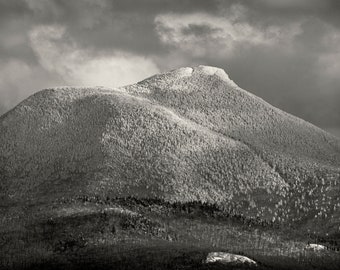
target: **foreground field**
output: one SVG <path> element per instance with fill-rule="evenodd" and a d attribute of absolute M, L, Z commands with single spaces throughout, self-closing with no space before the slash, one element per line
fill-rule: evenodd
<path fill-rule="evenodd" d="M 236 213 L 219 211 L 214 205 L 196 203 L 178 204 L 166 203 L 160 200 L 144 200 L 132 198 L 89 198 L 85 196 L 67 200 L 59 200 L 47 207 L 43 205 L 27 205 L 25 209 L 13 207 L 4 214 L 1 230 L 0 263 L 1 269 L 252 269 L 253 266 L 244 265 L 240 266 L 234 265 L 227 267 L 219 263 L 206 264 L 205 259 L 210 251 L 225 251 L 248 256 L 258 263 L 257 269 L 337 269 L 340 264 L 339 242 L 335 234 L 322 243 L 330 248 L 326 251 L 320 252 L 306 251 L 304 248 L 308 242 L 321 241 L 317 236 L 299 232 L 299 228 L 285 228 L 276 223 L 270 223 L 257 219 L 248 219 Z"/>

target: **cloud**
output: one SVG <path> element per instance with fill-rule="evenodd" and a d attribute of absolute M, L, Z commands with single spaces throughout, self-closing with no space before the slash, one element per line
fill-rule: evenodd
<path fill-rule="evenodd" d="M 318 20 L 319 30 L 317 42 L 315 38 L 309 42 L 310 45 L 317 55 L 318 61 L 317 63 L 325 76 L 325 79 L 339 79 L 340 65 L 340 46 L 339 48 L 340 40 L 340 30 L 335 28 L 334 26 L 330 25 Z M 315 35 L 316 31 L 309 28 L 309 31 L 304 31 L 307 33 L 309 32 L 309 35 Z"/>
<path fill-rule="evenodd" d="M 134 54 L 115 51 L 110 54 L 97 54 L 91 51 L 80 48 L 72 38 L 67 35 L 65 27 L 54 25 L 52 26 L 42 26 L 36 27 L 31 31 L 30 36 L 32 47 L 38 58 L 40 63 L 44 68 L 52 73 L 54 72 L 61 76 L 66 83 L 73 85 L 86 85 L 91 86 L 102 85 L 111 87 L 114 86 L 120 86 L 133 83 L 159 72 L 158 68 L 154 62 L 148 58 L 135 55 Z"/>
<path fill-rule="evenodd" d="M 300 29 L 299 24 L 290 24 L 284 28 L 279 26 L 274 25 L 263 28 L 257 27 L 239 19 L 244 18 L 245 9 L 240 9 L 238 5 L 232 7 L 230 13 L 223 17 L 204 13 L 177 14 L 171 13 L 158 15 L 155 19 L 156 30 L 159 37 L 164 44 L 186 51 L 196 56 L 201 56 L 211 54 L 227 57 L 234 53 L 235 49 L 240 46 L 247 47 L 255 45 L 262 45 L 266 46 L 280 43 L 288 44 L 292 38 L 300 33 Z"/>
<path fill-rule="evenodd" d="M 321 0 L 323 1 L 317 0 L 260 0 L 263 4 L 276 8 L 283 9 L 281 8 L 300 9 L 311 9 L 324 8 L 329 7 L 330 3 L 330 1 L 326 0 Z"/>
<path fill-rule="evenodd" d="M 211 12 L 217 9 L 218 0 L 195 0 L 194 2 L 191 0 L 124 0 L 101 0 L 97 1 L 87 0 L 76 1 L 62 0 L 25 0 L 27 13 L 31 14 L 31 18 L 32 22 L 43 25 L 54 24 L 61 24 L 66 26 L 68 32 L 74 39 L 80 47 L 103 51 L 114 48 L 123 51 L 128 51 L 137 54 L 142 54 L 146 56 L 164 53 L 164 49 L 160 43 L 153 26 L 154 17 L 159 13 L 169 11 L 180 12 L 190 12 L 200 10 L 210 11 Z M 0 16 L 1 14 L 1 3 L 0 5 Z"/>
<path fill-rule="evenodd" d="M 50 76 L 50 74 L 40 67 L 35 65 L 30 65 L 20 60 L 11 59 L 4 61 L 0 61 L 0 115 L 6 111 L 10 109 L 16 104 L 35 92 L 36 91 L 48 87 L 56 86 L 62 84 L 62 80 L 54 77 Z"/>

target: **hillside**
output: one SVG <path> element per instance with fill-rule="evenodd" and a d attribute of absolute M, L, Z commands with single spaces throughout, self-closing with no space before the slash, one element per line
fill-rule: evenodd
<path fill-rule="evenodd" d="M 40 91 L 27 99 L 0 118 L 0 190 L 2 200 L 9 204 L 30 200 L 45 203 L 61 198 L 70 198 L 80 195 L 96 195 L 104 197 L 118 197 L 157 198 L 172 202 L 202 201 L 216 204 L 222 209 L 235 211 L 247 216 L 283 222 L 303 222 L 308 226 L 337 231 L 339 226 L 340 208 L 339 194 L 340 190 L 340 143 L 339 139 L 304 121 L 275 108 L 259 98 L 238 87 L 223 70 L 211 67 L 200 66 L 193 68 L 184 68 L 154 76 L 136 84 L 115 89 L 97 88 L 78 88 L 64 87 Z"/>

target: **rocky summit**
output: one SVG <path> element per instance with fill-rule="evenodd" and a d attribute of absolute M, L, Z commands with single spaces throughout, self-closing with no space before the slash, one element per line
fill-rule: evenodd
<path fill-rule="evenodd" d="M 170 202 L 185 202 L 198 201 L 216 204 L 222 209 L 233 209 L 243 215 L 281 222 L 305 222 L 309 226 L 320 226 L 328 230 L 339 230 L 340 206 L 340 140 L 307 122 L 272 106 L 260 98 L 238 87 L 222 69 L 205 66 L 178 69 L 151 77 L 132 85 L 116 88 L 85 88 L 63 87 L 43 90 L 31 96 L 0 118 L 0 193 L 2 201 L 10 203 L 31 200 L 47 203 L 55 199 L 86 195 L 118 197 L 155 198 Z"/>

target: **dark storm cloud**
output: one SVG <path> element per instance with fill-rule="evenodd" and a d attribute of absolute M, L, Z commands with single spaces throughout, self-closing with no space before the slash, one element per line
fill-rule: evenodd
<path fill-rule="evenodd" d="M 218 28 L 213 28 L 208 25 L 202 24 L 189 24 L 188 26 L 183 28 L 182 31 L 183 34 L 186 35 L 204 36 L 211 35 L 211 33 L 218 31 L 220 31 L 220 29 Z"/>
<path fill-rule="evenodd" d="M 112 0 L 87 1 L 75 0 L 73 1 L 65 0 L 41 1 L 28 1 L 38 3 L 34 5 L 29 5 L 33 13 L 34 21 L 47 24 L 56 23 L 67 25 L 69 34 L 73 36 L 81 46 L 105 50 L 113 47 L 125 50 L 139 52 L 145 54 L 156 53 L 164 51 L 154 30 L 154 19 L 157 14 L 164 12 L 178 12 L 183 13 L 203 10 L 206 12 L 215 12 L 218 6 L 216 0 L 208 1 L 200 0 L 196 1 L 186 0 L 182 1 L 164 0 L 163 1 L 155 0 L 138 1 L 132 0 Z"/>
<path fill-rule="evenodd" d="M 13 36 L 17 33 L 24 37 L 29 30 L 33 25 L 45 24 L 62 24 L 67 26 L 69 34 L 83 47 L 98 49 L 111 49 L 112 47 L 130 51 L 139 52 L 145 54 L 155 53 L 164 51 L 154 30 L 154 17 L 161 12 L 193 12 L 201 10 L 208 12 L 215 12 L 217 8 L 217 1 L 212 1 L 198 0 L 194 1 L 152 0 L 141 1 L 129 0 L 101 0 L 97 1 L 79 0 L 70 1 L 68 0 L 52 0 L 48 1 L 36 0 L 14 0 L 8 1 L 2 0 L 0 3 L 0 9 L 1 33 L 8 31 L 12 33 L 5 33 L 4 38 Z M 18 50 L 3 48 L 3 42 L 0 43 L 1 57 L 23 54 L 19 57 L 30 57 L 31 52 L 26 40 Z M 20 29 L 15 29 L 16 24 Z"/>
<path fill-rule="evenodd" d="M 340 126 L 340 66 L 340 1 L 334 0 L 232 0 L 228 1 L 218 0 L 100 0 L 96 1 L 84 0 L 10 0 L 0 0 L 0 114 L 36 90 L 57 84 L 75 84 L 98 83 L 111 85 L 115 79 L 119 83 L 129 83 L 156 72 L 183 66 L 206 64 L 223 67 L 229 72 L 230 77 L 242 87 L 260 96 L 274 105 L 279 107 L 320 126 Z"/>

